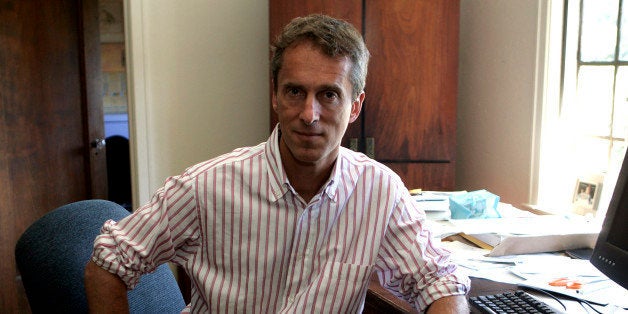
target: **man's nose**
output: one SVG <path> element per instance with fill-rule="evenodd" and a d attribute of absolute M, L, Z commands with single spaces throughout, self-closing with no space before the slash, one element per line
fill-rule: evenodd
<path fill-rule="evenodd" d="M 308 96 L 305 101 L 303 108 L 300 115 L 300 119 L 307 125 L 311 125 L 319 120 L 320 116 L 320 105 L 316 97 L 312 96 Z"/>

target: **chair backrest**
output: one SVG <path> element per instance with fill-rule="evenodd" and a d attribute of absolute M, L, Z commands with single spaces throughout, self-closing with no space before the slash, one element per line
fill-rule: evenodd
<path fill-rule="evenodd" d="M 106 220 L 111 219 L 117 221 L 130 214 L 122 207 L 112 202 L 100 200 L 89 200 L 66 205 L 49 212 L 30 226 L 22 235 L 16 244 L 15 255 L 17 264 L 31 308 L 34 313 L 43 312 L 86 313 L 88 309 L 83 282 L 85 266 L 91 255 L 94 240 Z M 168 265 L 162 265 L 153 273 L 142 276 L 136 288 L 128 292 L 130 313 L 179 313 L 185 306 L 179 287 Z"/>

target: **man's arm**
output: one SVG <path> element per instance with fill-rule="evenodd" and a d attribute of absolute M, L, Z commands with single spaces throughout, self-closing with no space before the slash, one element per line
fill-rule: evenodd
<path fill-rule="evenodd" d="M 88 305 L 90 313 L 129 313 L 127 294 L 127 288 L 123 281 L 117 276 L 100 267 L 90 260 L 85 268 L 84 281 Z"/>
<path fill-rule="evenodd" d="M 449 296 L 438 299 L 431 304 L 427 309 L 426 313 L 469 313 L 468 303 L 464 295 L 457 295 L 455 296 Z"/>

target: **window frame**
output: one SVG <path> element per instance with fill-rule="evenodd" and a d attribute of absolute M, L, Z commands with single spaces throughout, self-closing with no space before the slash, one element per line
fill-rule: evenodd
<path fill-rule="evenodd" d="M 571 74 L 576 84 L 581 66 L 601 65 L 614 67 L 613 75 L 612 106 L 610 119 L 609 136 L 599 138 L 609 140 L 607 156 L 608 163 L 606 168 L 603 193 L 599 208 L 604 211 L 608 204 L 614 185 L 621 160 L 613 160 L 612 153 L 614 142 L 621 142 L 621 149 L 625 152 L 627 134 L 618 135 L 613 133 L 614 111 L 618 101 L 616 96 L 618 68 L 628 65 L 628 61 L 619 61 L 621 28 L 628 32 L 628 25 L 622 25 L 621 14 L 628 14 L 628 12 L 622 12 L 622 6 L 626 8 L 625 0 L 617 0 L 619 5 L 614 60 L 607 62 L 598 62 L 582 61 L 581 50 L 583 0 L 566 0 L 562 1 L 551 1 L 541 8 L 539 28 L 540 51 L 537 56 L 539 74 L 537 84 L 543 87 L 539 94 L 541 107 L 536 116 L 535 138 L 538 142 L 537 150 L 533 154 L 531 192 L 530 203 L 545 211 L 554 212 L 564 212 L 572 196 L 574 186 L 569 183 L 576 182 L 583 174 L 563 165 L 567 158 L 555 144 L 569 135 L 564 132 L 563 122 L 567 102 L 572 100 L 569 94 L 576 91 L 568 80 Z M 576 9 L 578 10 L 578 34 L 576 40 L 576 63 L 573 68 L 569 68 L 567 62 L 573 57 L 573 40 L 566 31 L 573 21 L 566 18 L 569 14 L 573 15 Z M 551 156 L 558 156 L 553 161 Z M 577 2 L 577 8 L 572 5 Z"/>

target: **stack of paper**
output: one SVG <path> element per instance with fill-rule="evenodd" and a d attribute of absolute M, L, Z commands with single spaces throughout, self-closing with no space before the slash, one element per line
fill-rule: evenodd
<path fill-rule="evenodd" d="M 599 224 L 589 222 L 583 219 L 556 215 L 535 215 L 537 216 L 509 218 L 451 220 L 450 222 L 460 229 L 461 235 L 482 248 L 491 250 L 488 256 L 498 256 L 530 253 L 559 251 L 582 248 L 593 248 L 600 229 Z"/>
<path fill-rule="evenodd" d="M 433 220 L 448 220 L 451 216 L 451 212 L 449 206 L 449 196 L 456 193 L 463 193 L 466 191 L 456 192 L 445 192 L 427 191 L 423 191 L 412 196 L 417 204 L 418 208 L 422 209 L 426 214 L 428 219 Z"/>

